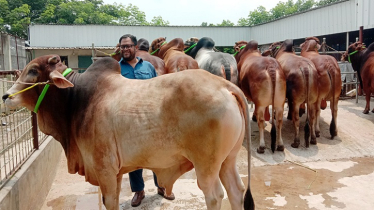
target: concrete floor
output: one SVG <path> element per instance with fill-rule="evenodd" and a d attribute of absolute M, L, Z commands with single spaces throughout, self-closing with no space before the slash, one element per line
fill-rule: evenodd
<path fill-rule="evenodd" d="M 331 116 L 329 107 L 321 113 L 321 136 L 317 140 L 317 145 L 312 145 L 308 148 L 304 147 L 303 142 L 297 150 L 289 145 L 293 142 L 293 127 L 291 121 L 286 120 L 286 112 L 284 113 L 283 136 L 285 151 L 272 153 L 268 147 L 264 154 L 257 154 L 256 149 L 259 145 L 257 124 L 252 121 L 252 163 L 251 186 L 257 209 L 306 209 L 321 210 L 325 209 L 368 210 L 374 209 L 374 153 L 374 112 L 367 115 L 362 114 L 365 104 L 364 98 L 360 97 L 358 105 L 353 99 L 339 101 L 338 124 L 338 137 L 330 141 L 329 128 Z M 145 170 L 144 175 L 146 196 L 140 207 L 132 208 L 130 204 L 132 196 L 127 175 L 124 175 L 120 197 L 120 209 L 162 210 L 171 209 L 206 209 L 203 193 L 197 187 L 195 174 L 193 170 L 185 174 L 175 183 L 173 191 L 176 197 L 175 201 L 167 201 L 157 194 L 151 171 Z M 84 177 L 68 174 L 66 164 L 66 158 L 62 154 L 59 168 L 55 180 L 41 210 L 52 210 L 69 209 L 84 210 L 105 209 L 101 202 L 101 196 L 99 188 L 84 181 Z M 243 146 L 238 157 L 237 165 L 243 181 L 247 185 L 247 149 Z M 267 122 L 265 137 L 267 148 L 270 144 L 270 123 Z M 225 194 L 221 209 L 231 209 Z M 300 127 L 304 127 L 305 119 L 305 114 L 301 122 Z"/>

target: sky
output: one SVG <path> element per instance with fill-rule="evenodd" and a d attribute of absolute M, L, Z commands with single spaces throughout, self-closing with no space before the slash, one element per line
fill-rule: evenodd
<path fill-rule="evenodd" d="M 122 4 L 126 6 L 130 4 L 135 5 L 140 9 L 138 10 L 145 12 L 147 21 L 149 22 L 156 16 L 161 16 L 165 21 L 169 21 L 169 25 L 174 26 L 200 26 L 204 22 L 215 24 L 220 24 L 224 20 L 229 20 L 237 25 L 239 19 L 248 17 L 250 11 L 256 10 L 259 6 L 264 6 L 268 11 L 276 6 L 278 2 L 285 2 L 288 0 L 140 0 L 136 1 L 120 0 L 102 0 L 106 4 L 114 4 L 112 3 Z"/>

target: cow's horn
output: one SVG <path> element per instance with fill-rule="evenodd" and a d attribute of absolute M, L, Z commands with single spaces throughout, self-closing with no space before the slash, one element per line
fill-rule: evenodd
<path fill-rule="evenodd" d="M 55 56 L 52 57 L 48 59 L 48 64 L 54 64 L 58 63 L 57 57 Z"/>

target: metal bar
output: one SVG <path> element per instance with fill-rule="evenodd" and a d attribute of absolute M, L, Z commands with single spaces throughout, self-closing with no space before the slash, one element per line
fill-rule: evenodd
<path fill-rule="evenodd" d="M 358 79 L 357 75 L 358 77 L 357 72 L 355 72 L 356 74 L 356 86 L 355 84 L 356 88 L 356 105 L 358 102 Z"/>

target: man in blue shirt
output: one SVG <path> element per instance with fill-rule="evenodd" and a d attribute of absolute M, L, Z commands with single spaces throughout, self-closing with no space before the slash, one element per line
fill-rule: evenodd
<path fill-rule="evenodd" d="M 149 79 L 157 76 L 155 69 L 152 64 L 147 61 L 145 61 L 141 58 L 134 55 L 138 49 L 136 37 L 130 34 L 127 34 L 122 36 L 119 40 L 119 44 L 117 44 L 116 54 L 111 56 L 119 62 L 121 69 L 121 74 L 125 77 L 131 79 Z M 132 192 L 135 192 L 134 196 L 131 202 L 131 206 L 135 207 L 140 205 L 142 200 L 145 196 L 144 187 L 144 181 L 142 175 L 143 169 L 139 169 L 129 173 L 130 184 Z M 174 200 L 175 198 L 173 192 L 170 196 L 166 196 L 165 189 L 158 186 L 157 179 L 156 175 L 153 172 L 154 176 L 154 182 L 158 189 L 158 194 L 162 195 L 165 199 Z"/>

